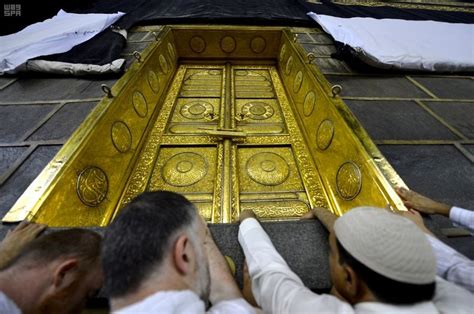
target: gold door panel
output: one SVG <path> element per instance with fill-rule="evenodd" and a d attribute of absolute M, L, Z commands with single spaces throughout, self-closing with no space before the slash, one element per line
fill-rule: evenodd
<path fill-rule="evenodd" d="M 177 192 L 183 194 L 195 204 L 199 209 L 202 216 L 207 220 L 211 220 L 215 181 L 217 170 L 217 147 L 197 147 L 190 146 L 186 147 L 161 147 L 155 164 L 152 173 L 149 185 L 146 189 L 150 191 L 161 190 L 165 190 Z"/>
<path fill-rule="evenodd" d="M 27 219 L 55 226 L 105 226 L 133 198 L 145 191 L 168 190 L 182 193 L 197 206 L 202 216 L 211 223 L 237 222 L 241 210 L 252 209 L 263 219 L 276 220 L 296 219 L 315 206 L 325 207 L 339 215 L 355 206 L 368 205 L 384 207 L 388 204 L 397 209 L 405 209 L 392 186 L 404 186 L 402 182 L 340 99 L 332 94 L 330 85 L 314 65 L 309 65 L 288 31 L 278 28 L 222 27 L 218 30 L 207 27 L 165 27 L 157 41 L 145 50 L 139 62 L 135 62 L 111 89 L 111 94 L 104 98 L 3 219 L 9 222 Z"/>

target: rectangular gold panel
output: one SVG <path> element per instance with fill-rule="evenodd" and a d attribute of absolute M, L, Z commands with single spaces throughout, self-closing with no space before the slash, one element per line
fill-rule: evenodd
<path fill-rule="evenodd" d="M 313 206 L 323 206 L 340 215 L 356 205 L 372 205 L 384 207 L 389 204 L 398 209 L 405 208 L 391 186 L 403 184 L 339 97 L 332 97 L 329 82 L 312 66 L 308 66 L 301 50 L 293 41 L 290 32 L 277 28 L 225 27 L 218 30 L 207 27 L 165 27 L 157 41 L 144 51 L 141 61 L 133 64 L 126 73 L 112 88 L 113 98 L 105 97 L 2 220 L 11 222 L 27 219 L 55 226 L 105 226 L 133 198 L 143 192 L 164 189 L 182 193 L 196 205 L 205 219 L 213 223 L 236 221 L 243 209 L 253 209 L 264 219 L 296 219 Z"/>
<path fill-rule="evenodd" d="M 191 199 L 195 204 L 199 204 L 201 215 L 207 220 L 211 220 L 212 208 L 212 202 L 214 195 L 214 190 L 216 174 L 217 146 L 211 147 L 188 146 L 186 147 L 161 147 L 156 162 L 152 171 L 150 182 L 147 188 L 148 191 L 165 190 L 177 192 L 182 194 Z"/>

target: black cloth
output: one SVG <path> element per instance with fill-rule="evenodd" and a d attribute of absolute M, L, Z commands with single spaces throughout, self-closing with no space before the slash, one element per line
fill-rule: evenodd
<path fill-rule="evenodd" d="M 465 12 L 453 11 L 442 11 L 427 9 L 408 9 L 389 6 L 376 6 L 372 7 L 361 5 L 345 5 L 335 4 L 327 0 L 322 0 L 322 4 L 317 4 L 309 3 L 303 0 L 299 0 L 301 5 L 305 7 L 307 12 L 311 11 L 318 14 L 328 15 L 336 17 L 346 18 L 357 17 L 369 17 L 379 19 L 387 18 L 409 20 L 429 20 L 441 22 L 456 23 L 466 23 L 470 24 L 474 23 L 474 14 Z"/>
<path fill-rule="evenodd" d="M 310 27 L 315 27 L 316 23 L 305 14 L 310 11 L 340 17 L 352 17 L 397 18 L 411 20 L 431 20 L 458 23 L 474 23 L 474 14 L 459 12 L 450 12 L 414 9 L 401 9 L 388 6 L 378 7 L 372 7 L 352 5 L 340 5 L 334 4 L 327 0 L 322 0 L 323 4 L 312 4 L 302 0 L 66 0 L 50 0 L 46 1 L 16 0 L 14 4 L 21 4 L 22 17 L 3 17 L 0 31 L 1 35 L 17 32 L 28 25 L 44 20 L 53 16 L 61 9 L 73 13 L 116 13 L 118 10 L 127 14 L 114 24 L 124 29 L 129 29 L 134 25 L 157 24 L 161 25 L 172 24 L 220 24 L 243 25 L 272 25 Z M 120 35 L 113 32 L 109 29 L 88 41 L 77 46 L 67 52 L 39 58 L 55 61 L 96 64 L 102 65 L 111 62 L 119 57 L 126 43 L 125 39 Z"/>

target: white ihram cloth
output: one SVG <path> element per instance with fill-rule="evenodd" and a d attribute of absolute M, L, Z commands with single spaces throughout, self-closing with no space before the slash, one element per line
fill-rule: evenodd
<path fill-rule="evenodd" d="M 227 313 L 248 314 L 254 314 L 256 310 L 243 299 L 237 299 L 222 301 L 214 305 L 206 312 L 205 305 L 203 301 L 193 292 L 189 290 L 184 291 L 168 291 L 158 292 L 146 298 L 141 301 L 114 312 L 112 313 L 123 314 L 150 313 L 202 314 L 204 313 L 221 314 Z"/>
<path fill-rule="evenodd" d="M 119 12 L 114 14 L 73 14 L 60 10 L 57 15 L 44 21 L 33 24 L 16 33 L 4 36 L 0 36 L 0 74 L 7 73 L 13 73 L 16 68 L 24 63 L 28 60 L 36 57 L 66 52 L 75 46 L 84 42 L 90 39 L 101 32 L 115 22 L 126 13 Z"/>
<path fill-rule="evenodd" d="M 21 314 L 21 311 L 13 301 L 9 298 L 4 293 L 0 291 L 0 314 Z"/>
<path fill-rule="evenodd" d="M 436 278 L 436 292 L 433 302 L 424 302 L 408 306 L 398 306 L 375 302 L 363 302 L 352 306 L 331 295 L 324 294 L 320 295 L 314 293 L 305 286 L 301 280 L 289 267 L 274 247 L 271 241 L 256 219 L 248 218 L 241 223 L 239 229 L 239 240 L 245 255 L 248 266 L 252 284 L 252 291 L 257 302 L 262 308 L 265 313 L 376 313 L 470 313 L 474 305 L 474 299 L 472 294 L 465 290 L 440 278 Z"/>
<path fill-rule="evenodd" d="M 450 23 L 430 21 L 415 21 L 396 19 L 378 19 L 362 17 L 342 18 L 317 14 L 311 12 L 307 14 L 312 18 L 328 33 L 337 41 L 352 47 L 360 58 L 365 62 L 376 67 L 431 71 L 474 71 L 474 24 Z"/>
<path fill-rule="evenodd" d="M 468 258 L 442 242 L 436 238 L 428 235 L 428 240 L 429 240 L 435 253 L 437 261 L 437 272 L 438 276 L 455 283 L 465 288 L 474 293 L 474 261 Z M 474 233 L 474 212 L 469 210 L 464 209 L 457 207 L 451 207 L 449 218 L 456 224 L 466 228 L 472 233 Z"/>

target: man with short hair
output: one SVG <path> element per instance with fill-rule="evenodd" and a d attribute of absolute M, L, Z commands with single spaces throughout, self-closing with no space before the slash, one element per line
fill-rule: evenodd
<path fill-rule="evenodd" d="M 334 295 L 325 294 L 319 295 L 310 291 L 290 268 L 276 250 L 252 211 L 241 212 L 241 222 L 239 230 L 239 241 L 246 257 L 254 296 L 257 303 L 267 313 L 307 313 L 311 312 L 352 313 L 435 313 L 443 312 L 463 313 L 471 310 L 474 302 L 470 293 L 441 279 L 436 279 L 436 263 L 434 254 L 424 234 L 409 220 L 382 209 L 370 207 L 358 207 L 338 218 L 323 209 L 311 215 L 317 216 L 330 231 L 329 242 L 330 251 L 329 262 Z"/>
<path fill-rule="evenodd" d="M 100 263 L 100 256 L 101 236 L 93 231 L 81 229 L 70 229 L 53 232 L 42 236 L 28 243 L 21 252 L 0 269 L 0 313 L 81 313 L 88 297 L 92 297 L 102 286 L 102 271 Z"/>
<path fill-rule="evenodd" d="M 144 193 L 136 198 L 122 210 L 108 228 L 105 234 L 102 255 L 106 292 L 109 296 L 112 311 L 119 313 L 205 313 L 208 301 L 212 302 L 211 313 L 255 313 L 254 309 L 243 299 L 226 262 L 214 242 L 204 222 L 193 205 L 183 196 L 172 192 L 158 191 Z"/>

